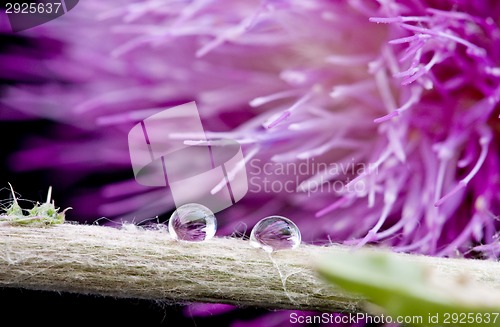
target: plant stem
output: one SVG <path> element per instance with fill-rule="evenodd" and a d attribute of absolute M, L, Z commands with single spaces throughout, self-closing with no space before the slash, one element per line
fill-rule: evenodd
<path fill-rule="evenodd" d="M 120 230 L 106 227 L 64 224 L 45 228 L 21 226 L 0 226 L 0 286 L 41 290 L 157 300 L 176 303 L 187 302 L 211 302 L 278 309 L 284 308 L 330 312 L 350 312 L 362 310 L 363 302 L 361 298 L 349 295 L 326 283 L 317 275 L 314 263 L 327 255 L 346 253 L 350 248 L 334 245 L 326 247 L 303 245 L 295 250 L 280 251 L 272 254 L 250 247 L 249 242 L 239 239 L 217 238 L 201 243 L 189 243 L 171 240 L 165 231 L 144 230 L 135 228 Z M 437 258 L 402 254 L 395 254 L 411 261 L 425 262 L 450 277 L 459 275 L 466 271 L 480 283 L 489 287 L 500 288 L 500 276 L 498 263 L 487 261 Z"/>

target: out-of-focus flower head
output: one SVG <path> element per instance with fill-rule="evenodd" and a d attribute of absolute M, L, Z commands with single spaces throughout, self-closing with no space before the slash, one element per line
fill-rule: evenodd
<path fill-rule="evenodd" d="M 131 171 L 126 136 L 132 125 L 164 108 L 196 100 L 210 138 L 233 138 L 244 146 L 250 176 L 285 183 L 292 180 L 293 191 L 264 192 L 252 184 L 245 200 L 221 214 L 221 234 L 229 234 L 243 223 L 250 226 L 267 214 L 281 214 L 297 222 L 306 241 L 342 241 L 358 245 L 375 242 L 392 246 L 395 250 L 444 255 L 474 251 L 495 258 L 500 254 L 498 237 L 499 187 L 498 102 L 500 98 L 500 4 L 495 1 L 354 0 L 338 1 L 315 0 L 201 1 L 86 1 L 62 18 L 26 32 L 33 39 L 55 40 L 63 44 L 57 55 L 39 59 L 30 70 L 51 77 L 47 83 L 9 87 L 0 103 L 3 108 L 60 121 L 62 128 L 49 139 L 39 140 L 12 157 L 12 167 L 21 170 L 55 168 L 69 183 L 98 172 Z M 172 208 L 165 189 L 144 188 L 131 179 L 104 186 L 98 193 L 82 198 L 75 204 L 99 203 L 96 214 L 114 217 L 152 216 Z M 310 169 L 305 173 L 276 173 L 276 167 L 305 162 Z M 6 67 L 27 56 L 19 52 L 0 63 Z M 338 182 L 344 187 L 321 191 Z M 274 174 L 266 174 L 266 168 L 274 167 Z M 332 169 L 331 164 L 349 169 Z"/>

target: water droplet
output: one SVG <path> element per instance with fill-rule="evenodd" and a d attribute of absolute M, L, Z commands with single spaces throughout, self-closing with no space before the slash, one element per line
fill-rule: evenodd
<path fill-rule="evenodd" d="M 270 216 L 259 221 L 252 230 L 250 237 L 250 242 L 252 246 L 262 248 L 268 252 L 285 249 L 293 249 L 298 247 L 301 242 L 301 236 L 300 231 L 296 225 L 290 220 L 284 217 L 278 216 Z"/>
<path fill-rule="evenodd" d="M 170 235 L 176 240 L 180 240 L 196 242 L 208 240 L 212 238 L 215 234 L 217 227 L 216 219 L 214 213 L 206 207 L 202 205 L 194 203 L 190 203 L 181 206 L 171 215 L 168 226 Z"/>

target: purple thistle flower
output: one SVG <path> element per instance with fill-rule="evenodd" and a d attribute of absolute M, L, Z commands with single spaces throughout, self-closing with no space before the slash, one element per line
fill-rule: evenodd
<path fill-rule="evenodd" d="M 126 134 L 133 124 L 168 106 L 196 100 L 210 138 L 234 138 L 244 146 L 250 175 L 289 185 L 294 191 L 264 192 L 252 187 L 244 201 L 219 215 L 220 233 L 228 235 L 243 224 L 250 226 L 271 213 L 286 216 L 298 223 L 305 241 L 337 241 L 360 246 L 369 243 L 386 244 L 395 250 L 446 256 L 476 252 L 492 258 L 498 257 L 499 157 L 496 126 L 499 113 L 500 85 L 500 30 L 498 24 L 500 5 L 493 1 L 359 1 L 199 1 L 103 3 L 88 0 L 62 18 L 27 32 L 33 39 L 55 40 L 64 44 L 58 55 L 39 59 L 40 66 L 54 77 L 48 83 L 10 87 L 0 105 L 29 115 L 51 118 L 65 124 L 52 140 L 38 140 L 12 157 L 12 168 L 23 170 L 54 168 L 68 175 L 68 184 L 97 172 L 130 171 Z M 166 190 L 142 187 L 131 179 L 104 186 L 97 195 L 83 196 L 74 206 L 79 208 L 98 203 L 95 215 L 125 218 L 154 216 L 172 208 L 172 201 L 166 200 Z M 304 174 L 292 171 L 276 174 L 277 166 L 305 163 L 312 169 Z M 366 164 L 366 170 L 332 171 L 330 164 L 345 167 Z M 325 192 L 320 189 L 338 182 L 344 187 Z M 25 58 L 17 52 L 6 64 Z M 196 140 L 196 135 L 185 134 L 185 140 Z M 266 174 L 265 168 L 273 166 L 274 174 Z"/>

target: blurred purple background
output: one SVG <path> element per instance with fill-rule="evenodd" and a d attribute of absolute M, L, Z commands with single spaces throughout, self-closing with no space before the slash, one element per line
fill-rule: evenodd
<path fill-rule="evenodd" d="M 18 34 L 10 34 L 6 19 L 0 12 L 0 129 L 2 144 L 0 182 L 9 182 L 26 198 L 42 200 L 49 185 L 54 186 L 54 197 L 59 205 L 75 207 L 68 217 L 88 224 L 104 216 L 110 225 L 126 221 L 165 221 L 173 208 L 168 189 L 142 187 L 134 181 L 127 146 L 127 133 L 135 123 L 167 107 L 196 100 L 210 139 L 233 138 L 243 145 L 249 175 L 257 181 L 243 201 L 217 215 L 219 223 L 218 235 L 248 235 L 251 227 L 262 218 L 275 213 L 295 220 L 306 242 L 317 244 L 340 242 L 352 245 L 376 244 L 400 251 L 443 256 L 461 256 L 496 259 L 499 255 L 500 167 L 498 122 L 500 94 L 500 5 L 497 1 L 425 0 L 399 0 L 293 1 L 281 0 L 239 1 L 101 2 L 88 0 L 60 19 Z M 300 173 L 276 171 L 288 162 L 296 166 L 306 162 L 310 170 Z M 286 319 L 288 313 L 276 313 L 247 323 L 255 325 Z M 237 311 L 209 319 L 232 319 L 242 315 L 248 318 L 261 310 Z M 293 185 L 292 191 L 263 189 L 265 179 L 277 185 Z M 322 164 L 343 166 L 344 172 L 317 169 Z M 177 309 L 168 309 L 176 319 L 184 319 Z M 6 297 L 22 298 L 14 291 L 6 291 Z M 372 168 L 359 171 L 349 170 L 360 165 Z M 319 188 L 338 184 L 345 186 L 341 189 Z M 215 313 L 224 307 L 209 307 Z"/>

